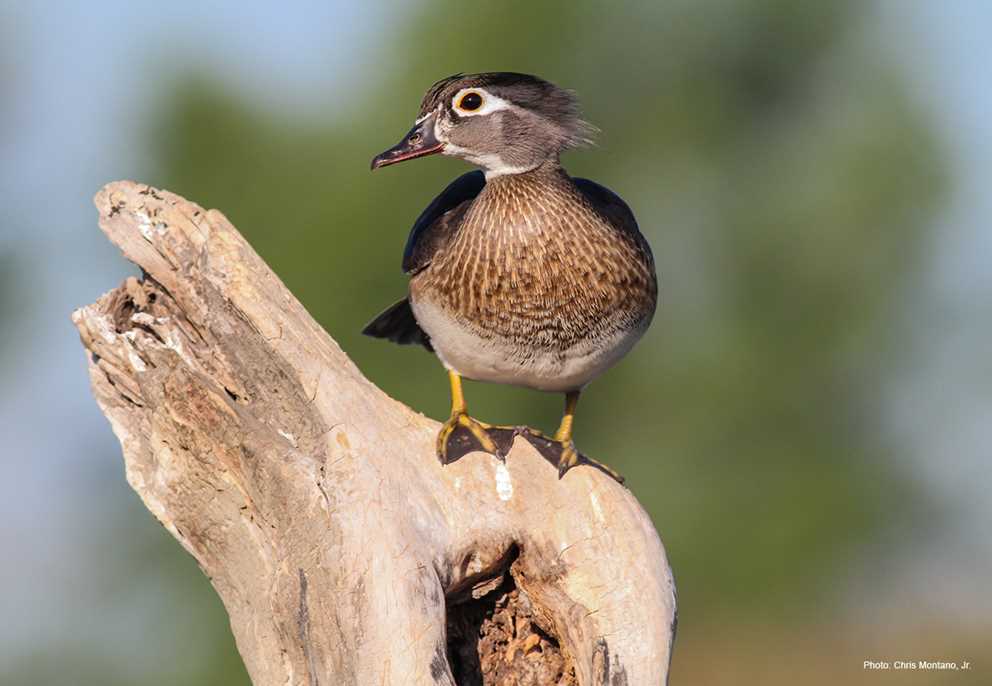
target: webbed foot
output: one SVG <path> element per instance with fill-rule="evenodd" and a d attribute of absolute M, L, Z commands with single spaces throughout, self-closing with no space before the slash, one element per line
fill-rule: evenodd
<path fill-rule="evenodd" d="M 531 428 L 526 428 L 518 434 L 525 438 L 547 461 L 557 468 L 560 480 L 572 468 L 579 465 L 588 465 L 603 472 L 622 484 L 624 483 L 624 477 L 608 466 L 590 458 L 578 452 L 572 438 L 551 438 L 541 432 Z"/>
<path fill-rule="evenodd" d="M 503 460 L 511 448 L 515 431 L 512 427 L 498 427 L 486 424 L 473 418 L 464 411 L 454 411 L 442 427 L 437 437 L 437 455 L 442 465 L 450 464 L 468 453 L 476 451 L 487 452 Z"/>

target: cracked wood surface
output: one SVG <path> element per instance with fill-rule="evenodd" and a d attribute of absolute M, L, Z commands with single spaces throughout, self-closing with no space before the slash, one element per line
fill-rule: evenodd
<path fill-rule="evenodd" d="M 564 479 L 525 442 L 518 439 L 505 464 L 478 452 L 442 468 L 433 452 L 438 423 L 393 400 L 367 380 L 219 211 L 204 209 L 172 193 L 125 181 L 108 184 L 95 198 L 102 230 L 144 273 L 72 314 L 88 356 L 93 393 L 122 445 L 128 481 L 150 510 L 200 564 L 225 604 L 239 650 L 255 686 L 282 684 L 455 684 L 446 637 L 446 612 L 474 589 L 495 585 L 507 570 L 556 641 L 582 686 L 660 684 L 666 682 L 675 622 L 674 584 L 661 542 L 647 515 L 629 491 L 593 468 L 574 468 Z"/>

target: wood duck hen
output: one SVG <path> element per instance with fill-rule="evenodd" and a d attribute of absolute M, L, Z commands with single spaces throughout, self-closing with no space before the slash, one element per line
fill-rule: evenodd
<path fill-rule="evenodd" d="M 438 457 L 444 465 L 476 449 L 504 458 L 515 435 L 526 437 L 563 474 L 582 462 L 600 468 L 619 479 L 616 473 L 578 453 L 572 440 L 573 419 L 580 392 L 589 382 L 624 356 L 642 336 L 652 320 L 658 296 L 652 253 L 626 203 L 613 192 L 590 180 L 570 177 L 558 162 L 562 151 L 589 143 L 593 128 L 581 119 L 574 94 L 539 78 L 517 73 L 496 72 L 448 77 L 434 84 L 426 93 L 413 128 L 400 143 L 372 159 L 373 169 L 436 153 L 458 157 L 482 169 L 456 178 L 422 213 L 411 230 L 403 256 L 403 269 L 410 277 L 409 296 L 388 308 L 365 328 L 364 334 L 404 344 L 421 344 L 436 354 L 449 373 L 453 410 L 436 438 Z M 527 427 L 495 427 L 469 416 L 460 377 L 566 394 L 565 411 L 558 431 L 551 438 Z"/>

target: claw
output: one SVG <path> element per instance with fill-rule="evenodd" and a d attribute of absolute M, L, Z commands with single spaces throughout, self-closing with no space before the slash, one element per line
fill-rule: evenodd
<path fill-rule="evenodd" d="M 454 412 L 444 424 L 437 437 L 437 454 L 442 465 L 450 464 L 468 453 L 478 451 L 489 453 L 504 461 L 505 455 L 509 452 L 515 431 L 499 427 L 492 427 L 473 418 L 465 412 Z"/>
<path fill-rule="evenodd" d="M 568 470 L 580 463 L 580 456 L 571 440 L 565 443 L 563 441 L 558 464 L 558 478 L 562 479 Z"/>

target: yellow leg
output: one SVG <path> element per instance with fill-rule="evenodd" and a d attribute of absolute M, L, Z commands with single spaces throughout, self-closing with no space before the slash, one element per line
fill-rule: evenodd
<path fill-rule="evenodd" d="M 554 436 L 554 440 L 561 444 L 561 453 L 558 464 L 559 478 L 563 477 L 566 472 L 580 462 L 579 455 L 572 439 L 572 433 L 575 413 L 580 393 L 576 391 L 570 391 L 566 395 L 564 412 L 559 427 Z"/>
<path fill-rule="evenodd" d="M 500 457 L 504 456 L 486 430 L 487 426 L 471 417 L 468 413 L 467 405 L 463 393 L 460 374 L 449 369 L 449 378 L 451 393 L 451 413 L 448 420 L 443 425 L 437 437 L 437 455 L 442 464 L 447 464 L 474 450 L 480 450 Z"/>
<path fill-rule="evenodd" d="M 452 414 L 459 413 L 463 413 L 467 412 L 467 404 L 464 397 L 460 375 L 452 370 L 448 370 L 451 395 L 451 402 L 452 406 L 451 410 Z"/>
<path fill-rule="evenodd" d="M 559 478 L 563 477 L 568 470 L 581 463 L 590 464 L 600 469 L 621 483 L 624 481 L 623 477 L 607 466 L 589 458 L 580 455 L 575 447 L 572 437 L 575 412 L 580 395 L 580 391 L 571 391 L 566 394 L 564 414 L 553 439 L 561 445 L 561 451 L 558 463 Z"/>
<path fill-rule="evenodd" d="M 571 391 L 566 394 L 565 410 L 559 427 L 555 435 L 555 440 L 562 442 L 571 441 L 574 417 L 580 394 L 580 391 Z"/>

